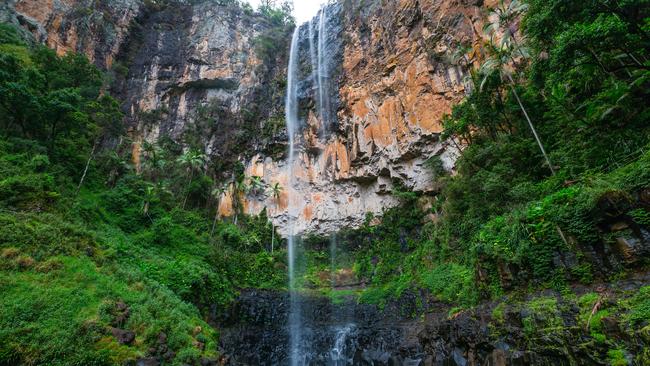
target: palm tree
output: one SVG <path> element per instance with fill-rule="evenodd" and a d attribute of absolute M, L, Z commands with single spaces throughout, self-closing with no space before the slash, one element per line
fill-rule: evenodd
<path fill-rule="evenodd" d="M 216 200 L 216 211 L 214 219 L 210 236 L 212 239 L 219 213 L 219 205 L 223 196 L 228 189 L 228 184 L 223 184 L 225 185 L 219 186 L 214 188 L 211 193 L 212 195 Z"/>
<path fill-rule="evenodd" d="M 491 17 L 495 19 L 491 22 L 487 22 L 483 29 L 486 34 L 490 36 L 491 41 L 495 44 L 495 37 L 500 36 L 502 45 L 509 45 L 512 43 L 517 44 L 516 37 L 518 29 L 517 22 L 528 9 L 528 5 L 518 0 L 512 0 L 507 6 L 503 0 L 500 0 L 496 8 L 491 9 L 489 13 L 490 18 Z"/>
<path fill-rule="evenodd" d="M 163 150 L 159 145 L 150 143 L 145 141 L 143 145 L 143 154 L 146 158 L 144 164 L 149 173 L 151 180 L 155 183 L 157 182 L 158 172 L 162 172 L 167 162 L 163 158 Z"/>
<path fill-rule="evenodd" d="M 264 184 L 261 177 L 257 176 L 252 176 L 249 180 L 249 185 L 250 191 L 257 195 L 263 192 Z"/>
<path fill-rule="evenodd" d="M 269 188 L 269 193 L 273 196 L 276 201 L 276 203 L 279 201 L 281 193 L 283 189 L 281 185 L 277 182 Z"/>
<path fill-rule="evenodd" d="M 238 216 L 242 208 L 242 204 L 240 198 L 241 195 L 247 195 L 250 191 L 250 187 L 246 183 L 245 179 L 242 177 L 233 184 L 233 202 L 232 202 L 235 213 L 234 224 L 237 225 L 238 220 Z"/>
<path fill-rule="evenodd" d="M 187 184 L 186 193 L 183 203 L 182 208 L 185 209 L 185 208 L 189 194 L 189 189 L 194 176 L 195 171 L 203 168 L 205 164 L 206 159 L 205 155 L 197 151 L 189 150 L 180 156 L 176 161 L 187 168 L 186 169 L 189 174 L 189 179 Z"/>
<path fill-rule="evenodd" d="M 523 113 L 552 174 L 555 175 L 555 170 L 533 123 L 516 89 L 516 83 L 513 77 L 516 73 L 518 68 L 517 60 L 524 60 L 529 58 L 528 50 L 524 47 L 520 46 L 516 39 L 516 32 L 515 21 L 527 10 L 527 5 L 517 0 L 513 0 L 510 4 L 506 6 L 503 0 L 501 0 L 498 6 L 490 12 L 495 16 L 495 20 L 484 27 L 484 31 L 490 35 L 490 41 L 486 45 L 488 50 L 489 58 L 480 66 L 479 73 L 482 77 L 480 88 L 482 90 L 486 83 L 493 74 L 499 73 L 501 80 L 509 86 L 520 108 Z M 497 45 L 497 39 L 500 35 L 501 39 Z"/>
<path fill-rule="evenodd" d="M 471 44 L 459 42 L 451 53 L 444 56 L 445 61 L 454 66 L 458 81 L 462 82 L 466 89 L 466 93 L 471 94 L 473 87 L 471 74 L 465 74 L 471 67 L 474 60 L 474 56 L 469 57 L 473 49 Z"/>

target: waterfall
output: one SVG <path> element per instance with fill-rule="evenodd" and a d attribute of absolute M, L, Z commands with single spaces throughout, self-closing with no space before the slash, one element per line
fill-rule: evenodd
<path fill-rule="evenodd" d="M 349 324 L 344 326 L 335 328 L 334 346 L 330 351 L 330 362 L 332 366 L 342 366 L 350 364 L 352 360 L 347 357 L 346 353 L 347 341 L 348 337 L 352 334 L 356 327 L 354 324 Z"/>
<path fill-rule="evenodd" d="M 288 268 L 290 300 L 289 321 L 290 343 L 290 365 L 299 365 L 301 334 L 301 318 L 299 302 L 295 280 L 296 254 L 295 226 L 296 208 L 292 199 L 295 190 L 293 178 L 293 168 L 295 161 L 295 138 L 299 128 L 298 103 L 298 99 L 297 95 L 298 89 L 298 57 L 299 27 L 295 28 L 292 38 L 290 52 L 290 58 L 287 73 L 287 89 L 285 105 L 285 116 L 289 140 L 289 155 L 287 165 L 288 169 L 287 173 L 289 182 L 288 192 L 289 196 L 288 212 L 289 216 L 288 223 Z"/>
<path fill-rule="evenodd" d="M 314 29 L 315 25 L 315 17 L 309 23 L 309 33 L 310 55 L 312 71 L 312 81 L 318 86 L 318 56 L 316 46 L 315 44 L 316 30 Z M 318 93 L 318 88 L 317 91 Z"/>
<path fill-rule="evenodd" d="M 292 37 L 287 75 L 287 88 L 285 104 L 285 117 L 289 142 L 287 166 L 288 186 L 287 192 L 289 196 L 287 229 L 288 235 L 288 268 L 290 303 L 288 318 L 289 342 L 289 364 L 293 366 L 309 364 L 310 355 L 308 354 L 310 330 L 307 322 L 302 317 L 302 307 L 297 278 L 300 241 L 296 231 L 296 221 L 300 213 L 298 202 L 294 167 L 302 161 L 296 157 L 296 149 L 299 143 L 301 123 L 299 116 L 299 94 L 303 95 L 300 87 L 305 80 L 301 80 L 300 68 L 301 62 L 301 26 L 297 26 Z M 336 48 L 329 45 L 328 7 L 323 5 L 318 17 L 306 24 L 309 41 L 309 61 L 311 65 L 311 80 L 314 99 L 321 122 L 321 137 L 325 137 L 332 121 L 330 87 L 330 66 L 333 58 L 332 49 Z M 335 365 L 348 364 L 343 355 L 346 340 L 351 330 L 351 325 L 346 325 L 335 329 L 335 341 L 331 349 L 331 357 Z M 336 265 L 337 238 L 334 234 L 330 239 L 331 269 L 334 276 Z M 333 320 L 342 321 L 338 313 Z"/>
<path fill-rule="evenodd" d="M 327 6 L 323 6 L 321 10 L 319 19 L 318 42 L 317 68 L 318 80 L 318 102 L 319 112 L 323 125 L 323 129 L 327 132 L 330 122 L 330 107 L 329 84 L 329 79 L 328 66 L 329 56 L 327 52 L 327 41 L 328 37 L 327 26 Z"/>

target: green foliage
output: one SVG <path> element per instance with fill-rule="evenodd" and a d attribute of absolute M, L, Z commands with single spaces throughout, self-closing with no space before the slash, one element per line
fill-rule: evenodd
<path fill-rule="evenodd" d="M 211 307 L 223 308 L 236 296 L 239 289 L 249 287 L 286 288 L 285 251 L 279 250 L 270 256 L 271 227 L 266 216 L 242 217 L 238 225 L 219 222 L 211 236 L 214 203 L 210 194 L 215 182 L 205 173 L 205 156 L 192 148 L 185 152 L 175 143 L 162 138 L 157 144 L 143 144 L 142 175 L 128 163 L 130 148 L 119 144 L 113 152 L 101 151 L 102 142 L 114 141 L 125 134 L 119 102 L 105 94 L 99 95 L 104 76 L 82 56 L 71 54 L 61 57 L 43 47 L 30 48 L 12 38 L 12 31 L 3 25 L 0 29 L 0 87 L 0 262 L 0 314 L 0 364 L 97 365 L 129 364 L 150 354 L 158 346 L 161 333 L 166 334 L 166 346 L 176 354 L 170 364 L 198 364 L 201 358 L 216 358 L 218 335 L 204 320 Z M 111 332 L 111 326 L 136 333 L 136 341 L 129 345 L 120 345 Z M 117 321 L 115 308 L 119 302 L 130 308 L 128 318 Z M 82 172 L 87 182 L 82 186 L 79 182 Z"/>
<path fill-rule="evenodd" d="M 630 310 L 625 319 L 632 325 L 648 325 L 650 320 L 650 286 L 647 286 L 640 289 L 638 293 L 630 300 L 629 305 Z"/>
<path fill-rule="evenodd" d="M 500 303 L 493 309 L 492 314 L 492 319 L 497 322 L 499 323 L 503 323 L 505 319 L 505 312 L 506 304 L 504 303 Z"/>
<path fill-rule="evenodd" d="M 284 1 L 280 4 L 275 4 L 275 1 L 266 1 L 266 4 L 262 4 L 259 9 L 260 13 L 269 20 L 270 26 L 253 40 L 256 55 L 267 64 L 271 63 L 279 58 L 285 59 L 287 51 L 283 41 L 285 40 L 295 26 L 295 20 L 292 15 L 293 11 L 293 7 L 292 3 L 288 1 Z"/>
<path fill-rule="evenodd" d="M 24 41 L 20 35 L 17 29 L 11 25 L 2 23 L 0 23 L 0 44 L 5 45 L 24 45 Z"/>
<path fill-rule="evenodd" d="M 426 289 L 430 290 L 438 299 L 456 304 L 471 305 L 476 301 L 473 297 L 474 291 L 474 273 L 472 269 L 458 264 L 451 263 L 447 263 L 436 266 L 426 273 L 422 275 L 422 283 Z"/>
<path fill-rule="evenodd" d="M 626 357 L 626 353 L 624 349 L 612 349 L 607 352 L 607 355 L 611 366 L 625 366 L 629 365 L 629 362 Z"/>
<path fill-rule="evenodd" d="M 549 333 L 562 328 L 563 322 L 557 307 L 557 299 L 540 297 L 533 300 L 526 304 L 530 314 L 522 319 L 525 333 L 530 337 L 536 334 L 541 330 L 548 334 Z"/>
<path fill-rule="evenodd" d="M 566 290 L 568 282 L 590 283 L 603 277 L 607 271 L 590 257 L 591 251 L 614 242 L 616 238 L 603 230 L 611 213 L 602 212 L 609 202 L 616 207 L 618 220 L 648 228 L 647 208 L 636 197 L 650 185 L 648 107 L 648 40 L 645 20 L 649 14 L 648 2 L 583 1 L 577 2 L 529 0 L 524 2 L 500 2 L 493 11 L 485 31 L 491 39 L 481 50 L 481 68 L 471 72 L 472 92 L 445 117 L 443 137 L 452 145 L 463 148 L 453 176 L 436 175 L 442 190 L 432 207 L 423 211 L 412 194 L 396 189 L 396 196 L 404 198 L 403 207 L 395 211 L 402 217 L 412 217 L 408 224 L 393 221 L 390 211 L 378 227 L 365 226 L 349 239 L 357 243 L 354 268 L 356 275 L 370 282 L 370 288 L 361 295 L 362 300 L 380 303 L 409 287 L 428 289 L 435 298 L 461 305 L 474 304 L 481 297 L 497 297 L 512 289 L 552 288 Z M 533 127 L 553 164 L 551 170 L 533 133 Z M 435 223 L 421 228 L 421 217 L 436 214 Z M 429 164 L 435 172 L 439 163 L 434 157 Z M 467 59 L 467 55 L 453 55 L 456 60 Z M 535 326 L 536 319 L 530 318 L 530 325 Z"/>

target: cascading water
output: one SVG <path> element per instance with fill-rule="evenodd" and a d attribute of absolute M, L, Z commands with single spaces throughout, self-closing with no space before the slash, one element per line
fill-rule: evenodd
<path fill-rule="evenodd" d="M 296 156 L 296 152 L 301 123 L 299 115 L 299 94 L 303 95 L 299 87 L 304 84 L 300 74 L 301 56 L 301 27 L 296 27 L 292 37 L 287 75 L 287 91 L 285 105 L 285 115 L 289 140 L 289 146 L 287 166 L 289 203 L 288 208 L 288 260 L 290 303 L 288 322 L 288 329 L 290 334 L 289 355 L 289 365 L 309 365 L 312 355 L 308 355 L 310 328 L 304 329 L 305 325 L 302 316 L 301 302 L 296 281 L 299 243 L 295 225 L 299 210 L 296 197 L 296 183 L 293 169 L 300 160 Z M 316 18 L 307 24 L 309 39 L 309 61 L 311 65 L 311 83 L 315 102 L 321 122 L 322 138 L 329 132 L 332 121 L 330 87 L 330 69 L 329 64 L 334 56 L 331 51 L 336 48 L 329 45 L 328 6 L 322 6 L 316 25 Z M 348 365 L 350 360 L 346 353 L 346 340 L 354 328 L 353 324 L 344 323 L 345 325 L 332 328 L 333 338 L 328 364 L 337 365 Z M 337 240 L 334 234 L 330 241 L 332 286 L 336 285 L 335 280 Z M 334 313 L 331 321 L 335 322 L 350 321 Z"/>
<path fill-rule="evenodd" d="M 288 190 L 289 198 L 288 213 L 289 211 L 288 230 L 289 234 L 288 239 L 288 270 L 290 298 L 289 328 L 290 338 L 290 365 L 299 365 L 301 334 L 301 317 L 296 285 L 295 280 L 296 256 L 295 223 L 296 208 L 291 197 L 294 195 L 293 167 L 295 162 L 295 137 L 299 129 L 298 100 L 297 94 L 298 90 L 298 57 L 299 27 L 296 27 L 292 39 L 290 51 L 290 58 L 287 73 L 287 91 L 285 105 L 285 117 L 287 126 L 289 141 L 289 156 L 287 164 L 288 169 L 289 185 Z"/>
<path fill-rule="evenodd" d="M 330 365 L 335 366 L 344 366 L 350 364 L 352 361 L 348 355 L 348 337 L 352 334 L 356 327 L 354 324 L 346 324 L 348 325 L 336 327 L 335 330 L 334 345 L 330 351 Z"/>
<path fill-rule="evenodd" d="M 327 29 L 328 19 L 327 6 L 323 6 L 321 10 L 319 18 L 318 44 L 317 65 L 318 100 L 318 106 L 321 119 L 325 131 L 327 131 L 330 123 L 330 106 L 328 62 L 330 56 L 327 51 L 327 44 L 328 34 Z"/>

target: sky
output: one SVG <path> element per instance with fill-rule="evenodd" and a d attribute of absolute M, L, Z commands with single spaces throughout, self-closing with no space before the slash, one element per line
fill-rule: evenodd
<path fill-rule="evenodd" d="M 324 4 L 327 0 L 294 0 L 294 14 L 297 20 L 297 23 L 300 24 L 306 22 L 316 15 L 322 4 Z M 260 0 L 245 0 L 251 3 L 256 8 L 259 4 Z"/>

